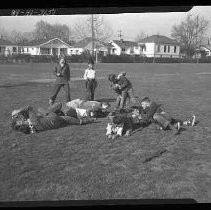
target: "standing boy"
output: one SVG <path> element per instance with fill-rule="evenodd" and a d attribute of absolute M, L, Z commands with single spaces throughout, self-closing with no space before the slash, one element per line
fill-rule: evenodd
<path fill-rule="evenodd" d="M 63 87 L 64 90 L 66 95 L 66 102 L 70 101 L 71 100 L 70 95 L 70 89 L 69 85 L 70 77 L 70 71 L 69 66 L 66 62 L 66 61 L 64 57 L 61 57 L 58 64 L 56 65 L 54 70 L 53 72 L 56 77 L 56 81 L 54 86 L 53 93 L 49 100 L 49 105 L 53 105 L 60 90 Z"/>
<path fill-rule="evenodd" d="M 88 62 L 88 68 L 85 70 L 84 77 L 86 88 L 86 100 L 89 101 L 94 101 L 94 96 L 95 88 L 97 87 L 96 74 L 95 70 L 94 69 L 94 62 L 91 58 Z"/>
<path fill-rule="evenodd" d="M 135 101 L 134 100 L 134 92 L 132 84 L 126 77 L 126 73 L 125 72 L 121 72 L 123 73 L 120 73 L 117 77 L 119 88 L 121 90 L 121 94 L 122 98 L 121 97 L 120 107 L 121 109 L 125 107 L 126 101 L 126 99 L 129 95 L 130 101 L 131 102 Z"/>

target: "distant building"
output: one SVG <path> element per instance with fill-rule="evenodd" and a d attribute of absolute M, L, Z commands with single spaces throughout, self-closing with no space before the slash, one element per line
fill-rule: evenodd
<path fill-rule="evenodd" d="M 47 39 L 37 40 L 33 40 L 27 43 L 17 46 L 17 49 L 14 48 L 13 52 L 20 53 L 35 55 L 52 55 L 56 56 L 65 55 L 70 55 L 71 53 L 71 46 L 65 42 L 58 38 L 54 38 L 52 39 Z"/>
<path fill-rule="evenodd" d="M 112 46 L 110 50 L 110 54 L 115 55 L 127 54 L 128 55 L 140 54 L 140 48 L 137 42 L 127 41 L 126 41 L 122 39 L 120 40 L 113 40 L 109 42 L 111 45 Z"/>
<path fill-rule="evenodd" d="M 87 51 L 91 52 L 92 50 L 92 38 L 90 37 L 88 37 L 76 43 L 71 49 L 71 54 L 79 54 L 79 55 L 83 53 L 81 52 Z M 104 54 L 102 55 L 107 55 L 109 52 L 109 44 L 96 40 L 94 40 L 94 50 L 95 54 L 97 50 L 98 53 Z"/>
<path fill-rule="evenodd" d="M 211 46 L 209 45 L 201 45 L 199 48 L 200 53 L 201 51 L 202 56 L 206 57 L 211 56 Z"/>
<path fill-rule="evenodd" d="M 169 38 L 165 36 L 159 35 L 152 35 L 141 40 L 138 44 L 140 47 L 141 54 L 145 55 L 147 57 L 164 57 L 179 58 L 180 56 L 180 45 L 176 40 Z"/>
<path fill-rule="evenodd" d="M 12 54 L 12 52 L 14 44 L 11 42 L 7 40 L 4 40 L 2 36 L 1 35 L 0 42 L 0 55 L 8 56 L 8 55 Z"/>

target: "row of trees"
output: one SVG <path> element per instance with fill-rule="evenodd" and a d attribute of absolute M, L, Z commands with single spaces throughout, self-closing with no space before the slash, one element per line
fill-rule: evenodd
<path fill-rule="evenodd" d="M 51 24 L 42 20 L 36 23 L 34 31 L 28 32 L 23 32 L 13 31 L 9 33 L 1 29 L 1 34 L 7 39 L 14 43 L 19 44 L 35 39 L 53 38 L 57 37 L 71 44 L 72 44 L 87 37 L 91 37 L 92 30 L 91 29 L 91 21 L 89 18 L 85 20 L 78 20 L 77 23 L 70 28 L 70 27 L 64 24 Z M 206 43 L 208 39 L 206 34 L 209 27 L 209 21 L 204 18 L 204 17 L 188 15 L 185 20 L 178 24 L 173 26 L 171 32 L 171 37 L 175 39 L 181 43 L 181 52 L 185 54 L 189 57 L 193 56 L 197 47 L 201 44 Z M 102 15 L 94 15 L 94 29 L 95 39 L 102 41 L 106 41 L 110 39 L 113 33 L 108 23 L 107 24 Z M 134 40 L 138 42 L 147 36 L 147 34 L 141 31 Z"/>
<path fill-rule="evenodd" d="M 16 44 L 21 44 L 25 42 L 30 41 L 34 39 L 48 39 L 57 37 L 69 43 L 74 43 L 87 37 L 91 37 L 91 22 L 89 18 L 85 20 L 87 21 L 80 19 L 71 27 L 65 24 L 51 24 L 47 22 L 42 20 L 36 23 L 34 30 L 30 32 L 19 32 L 15 30 L 11 31 L 10 33 L 4 30 L 5 29 L 0 29 L 0 34 L 6 39 L 11 41 Z M 110 27 L 101 15 L 94 15 L 94 30 L 95 38 L 101 41 L 105 41 L 112 37 L 112 31 Z"/>

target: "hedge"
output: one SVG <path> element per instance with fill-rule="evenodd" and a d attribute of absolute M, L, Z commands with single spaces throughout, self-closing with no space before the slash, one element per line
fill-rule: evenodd
<path fill-rule="evenodd" d="M 137 55 L 119 55 L 121 56 L 115 55 L 109 55 L 105 56 L 101 55 L 98 55 L 98 62 L 105 63 L 198 63 L 211 63 L 211 57 L 201 58 L 197 60 L 198 59 L 182 58 L 163 58 L 157 57 L 155 58 L 151 57 L 149 58 Z M 39 63 L 44 63 L 55 62 L 59 61 L 57 56 L 45 55 L 35 55 L 33 56 L 29 54 L 16 54 L 8 56 L 0 55 L 0 63 L 18 63 L 22 62 L 26 63 L 30 62 Z M 83 63 L 87 62 L 90 57 L 90 54 L 86 53 L 81 54 L 83 55 L 78 55 L 66 56 L 66 59 L 68 63 Z"/>

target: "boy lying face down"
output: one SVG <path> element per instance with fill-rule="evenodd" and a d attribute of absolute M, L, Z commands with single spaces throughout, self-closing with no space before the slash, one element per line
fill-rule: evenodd
<path fill-rule="evenodd" d="M 61 110 L 62 104 L 60 103 L 54 105 L 47 110 L 40 108 L 39 107 L 37 111 L 31 106 L 27 106 L 19 109 L 12 112 L 12 128 L 13 130 L 20 131 L 27 134 L 32 133 L 34 133 L 42 131 L 51 129 L 55 129 L 69 125 L 79 125 L 92 122 L 96 119 L 92 118 L 82 118 L 78 119 L 76 115 L 76 117 L 69 116 L 64 114 Z"/>
<path fill-rule="evenodd" d="M 78 113 L 79 109 L 80 109 L 87 110 L 83 112 L 86 112 L 88 116 L 95 117 L 103 117 L 108 115 L 108 110 L 110 106 L 111 105 L 107 102 L 89 101 L 79 99 L 75 99 L 71 101 L 66 103 L 63 108 L 64 112 L 68 111 L 71 108 L 77 109 L 76 110 Z"/>
<path fill-rule="evenodd" d="M 191 119 L 185 120 L 176 119 L 171 116 L 167 113 L 161 108 L 161 104 L 157 104 L 156 102 L 152 101 L 147 97 L 146 97 L 141 101 L 141 105 L 140 110 L 142 120 L 143 120 L 149 123 L 154 123 L 158 124 L 160 129 L 165 130 L 169 130 L 167 129 L 173 130 L 174 134 L 179 134 L 181 126 L 194 126 L 196 118 L 194 114 Z"/>

